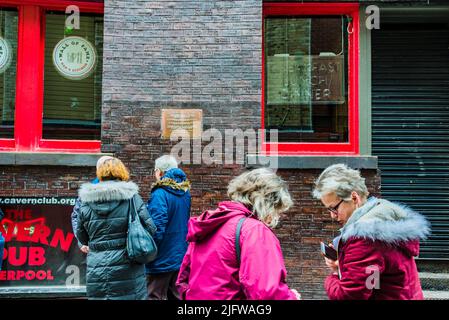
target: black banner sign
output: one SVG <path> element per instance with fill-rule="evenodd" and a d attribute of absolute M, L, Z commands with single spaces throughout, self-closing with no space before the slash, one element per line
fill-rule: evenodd
<path fill-rule="evenodd" d="M 85 286 L 85 256 L 80 250 L 72 229 L 71 214 L 76 198 L 46 197 L 35 198 L 15 197 L 13 198 L 0 198 L 0 207 L 5 215 L 0 224 L 0 231 L 5 239 L 5 246 L 0 274 L 0 287 L 43 286 Z"/>

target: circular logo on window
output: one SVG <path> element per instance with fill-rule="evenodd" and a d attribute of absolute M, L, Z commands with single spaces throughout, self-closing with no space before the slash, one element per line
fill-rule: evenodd
<path fill-rule="evenodd" d="M 92 44 L 84 38 L 76 36 L 71 36 L 63 39 L 57 43 L 53 51 L 53 62 L 58 72 L 65 78 L 73 80 L 80 80 L 86 78 L 94 71 L 96 63 L 96 51 Z"/>
<path fill-rule="evenodd" d="M 9 66 L 11 62 L 12 58 L 12 52 L 11 47 L 7 40 L 1 37 L 0 38 L 0 74 L 4 72 Z"/>

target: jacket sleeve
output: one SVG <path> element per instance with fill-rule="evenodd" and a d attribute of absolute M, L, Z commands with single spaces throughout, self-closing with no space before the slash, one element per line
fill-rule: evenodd
<path fill-rule="evenodd" d="M 344 263 L 340 267 L 341 280 L 337 275 L 329 275 L 325 281 L 325 288 L 330 300 L 366 300 L 370 298 L 374 289 L 374 281 L 380 281 L 379 277 L 385 269 L 384 260 L 380 250 L 375 245 L 372 241 L 361 239 L 350 239 L 348 244 L 344 247 Z"/>
<path fill-rule="evenodd" d="M 75 235 L 76 237 L 77 222 L 77 218 L 79 214 L 79 211 L 81 204 L 80 198 L 78 197 L 75 202 L 71 216 L 72 228 L 73 232 Z M 78 241 L 78 246 L 81 247 L 82 245 L 80 241 Z"/>
<path fill-rule="evenodd" d="M 247 299 L 252 300 L 297 300 L 296 296 L 289 288 L 286 282 L 287 271 L 285 267 L 280 244 L 274 233 L 267 227 L 261 224 L 254 225 L 245 230 L 245 224 L 244 222 L 240 239 L 241 249 L 241 258 L 239 275 L 241 284 Z"/>
<path fill-rule="evenodd" d="M 165 234 L 166 228 L 168 221 L 168 205 L 167 200 L 165 194 L 163 190 L 159 188 L 152 193 L 151 197 L 148 201 L 147 207 L 148 211 L 156 226 L 157 230 L 154 236 L 154 239 L 157 245 L 159 245 L 161 240 L 163 239 Z"/>
<path fill-rule="evenodd" d="M 81 204 L 78 211 L 78 212 L 76 216 L 75 229 L 75 233 L 76 237 L 81 245 L 88 245 L 89 239 L 88 233 L 84 227 L 83 222 L 83 216 L 81 213 Z"/>
<path fill-rule="evenodd" d="M 144 202 L 143 201 L 139 195 L 135 196 L 136 209 L 139 215 L 140 221 L 143 222 L 143 225 L 148 232 L 149 232 L 153 237 L 156 231 L 156 227 L 153 221 L 153 220 L 149 214 Z"/>
<path fill-rule="evenodd" d="M 186 293 L 189 287 L 189 282 L 190 268 L 191 258 L 190 260 L 192 249 L 193 251 L 193 243 L 190 243 L 188 247 L 187 251 L 184 257 L 179 271 L 178 276 L 176 283 L 176 286 L 180 295 L 181 299 L 182 300 L 186 300 Z"/>

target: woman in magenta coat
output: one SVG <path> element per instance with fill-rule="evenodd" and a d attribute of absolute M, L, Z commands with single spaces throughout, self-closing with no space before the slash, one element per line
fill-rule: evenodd
<path fill-rule="evenodd" d="M 276 226 L 279 220 L 280 213 L 287 210 L 292 204 L 286 185 L 278 176 L 268 169 L 257 169 L 241 175 L 233 180 L 228 187 L 228 195 L 232 201 L 224 201 L 219 204 L 217 209 L 206 211 L 198 217 L 191 218 L 189 222 L 187 239 L 190 243 L 182 264 L 177 282 L 177 286 L 182 298 L 189 300 L 269 300 L 298 299 L 299 295 L 295 290 L 291 290 L 286 283 L 287 274 L 279 241 L 271 229 Z M 236 241 L 237 226 L 242 218 L 246 218 L 241 226 L 239 246 L 241 251 L 240 260 L 237 258 Z"/>
<path fill-rule="evenodd" d="M 343 227 L 340 231 L 342 235 L 334 241 L 339 260 L 335 261 L 325 258 L 327 264 L 333 272 L 325 280 L 325 288 L 330 299 L 384 300 L 388 299 L 401 300 L 423 300 L 423 295 L 414 258 L 419 255 L 419 240 L 426 238 L 430 231 L 429 223 L 423 216 L 404 206 L 374 197 L 369 198 L 364 178 L 361 177 L 359 171 L 351 169 L 342 164 L 336 164 L 325 169 L 316 182 L 314 196 L 321 200 L 330 213 Z"/>

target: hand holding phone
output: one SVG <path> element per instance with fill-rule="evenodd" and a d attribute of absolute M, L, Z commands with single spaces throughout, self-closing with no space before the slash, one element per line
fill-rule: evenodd
<path fill-rule="evenodd" d="M 327 245 L 323 242 L 321 242 L 320 245 L 322 255 L 329 259 L 336 261 L 338 258 L 337 251 L 333 248 Z"/>

